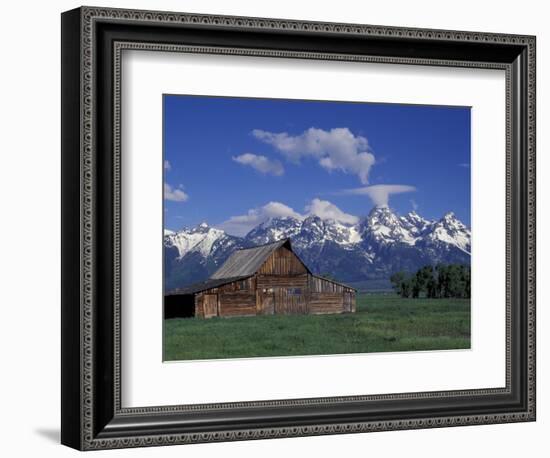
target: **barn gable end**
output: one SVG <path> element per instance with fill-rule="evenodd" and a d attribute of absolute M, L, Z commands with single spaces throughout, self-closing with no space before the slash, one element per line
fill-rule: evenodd
<path fill-rule="evenodd" d="M 279 247 L 271 253 L 260 267 L 257 272 L 258 275 L 281 275 L 285 276 L 304 275 L 311 272 L 292 250 L 289 243 Z"/>

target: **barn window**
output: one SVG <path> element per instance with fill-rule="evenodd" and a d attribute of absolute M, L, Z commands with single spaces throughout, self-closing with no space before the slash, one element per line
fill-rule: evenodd
<path fill-rule="evenodd" d="M 272 288 L 263 288 L 262 292 L 265 294 L 272 294 L 274 291 L 274 289 Z"/>
<path fill-rule="evenodd" d="M 248 289 L 248 285 L 247 280 L 242 280 L 237 282 L 237 290 L 246 290 Z"/>
<path fill-rule="evenodd" d="M 287 291 L 289 295 L 301 295 L 302 293 L 302 292 L 301 288 L 289 288 Z"/>

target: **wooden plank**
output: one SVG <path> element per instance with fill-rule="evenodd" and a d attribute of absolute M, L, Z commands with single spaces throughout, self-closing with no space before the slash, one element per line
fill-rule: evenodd
<path fill-rule="evenodd" d="M 256 315 L 256 294 L 252 291 L 249 292 L 240 291 L 236 292 L 229 292 L 220 294 L 219 298 L 220 316 L 245 316 Z"/>
<path fill-rule="evenodd" d="M 271 254 L 260 268 L 257 274 L 264 275 L 291 275 L 306 274 L 308 270 L 295 254 L 286 247 L 280 247 Z"/>
<path fill-rule="evenodd" d="M 250 316 L 248 317 L 256 316 L 256 311 L 255 307 L 245 307 L 236 309 L 229 308 L 225 308 L 221 314 L 220 316 L 224 318 L 237 317 L 243 317 Z"/>
<path fill-rule="evenodd" d="M 306 314 L 308 310 L 307 305 L 307 295 L 305 291 L 302 293 L 296 293 L 296 290 L 300 290 L 300 288 L 275 288 L 275 314 Z"/>
<path fill-rule="evenodd" d="M 255 292 L 256 306 L 256 314 L 262 314 L 262 297 L 260 292 L 257 288 Z"/>
<path fill-rule="evenodd" d="M 204 318 L 203 298 L 202 294 L 195 296 L 195 316 L 199 318 Z"/>
<path fill-rule="evenodd" d="M 336 293 L 311 293 L 309 299 L 309 312 L 313 314 L 330 313 L 340 313 L 344 311 L 344 299 L 342 294 Z"/>
<path fill-rule="evenodd" d="M 355 290 L 346 287 L 340 284 L 334 282 L 328 279 L 321 278 L 310 274 L 308 277 L 308 282 L 311 292 L 325 292 L 342 293 L 346 290 L 353 291 Z"/>
<path fill-rule="evenodd" d="M 344 294 L 343 298 L 344 298 L 343 304 L 343 308 L 345 312 L 351 312 L 352 310 L 352 299 L 351 294 L 349 291 L 345 291 Z"/>
<path fill-rule="evenodd" d="M 274 293 L 262 293 L 261 296 L 262 306 L 261 304 L 262 311 L 261 313 L 265 315 L 273 315 L 275 312 L 275 302 Z"/>
<path fill-rule="evenodd" d="M 210 318 L 218 315 L 218 294 L 205 294 L 203 297 L 203 301 L 204 317 L 206 318 Z"/>
<path fill-rule="evenodd" d="M 307 275 L 285 276 L 271 276 L 263 275 L 257 277 L 257 288 L 261 290 L 270 288 L 274 287 L 303 288 L 307 288 Z"/>

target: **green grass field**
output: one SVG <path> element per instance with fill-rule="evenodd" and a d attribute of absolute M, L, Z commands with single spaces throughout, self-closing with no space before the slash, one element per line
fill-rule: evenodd
<path fill-rule="evenodd" d="M 422 350 L 465 349 L 470 348 L 470 301 L 466 299 L 404 299 L 392 294 L 384 295 L 357 294 L 357 313 L 328 315 L 270 316 L 200 319 L 165 319 L 164 338 L 164 361 L 180 360 L 335 354 Z"/>

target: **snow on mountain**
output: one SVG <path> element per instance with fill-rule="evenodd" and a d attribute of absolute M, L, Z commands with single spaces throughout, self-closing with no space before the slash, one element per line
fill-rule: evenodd
<path fill-rule="evenodd" d="M 209 227 L 207 223 L 203 222 L 195 228 L 182 230 L 177 232 L 173 232 L 165 235 L 165 246 L 170 246 L 174 247 L 178 250 L 179 258 L 183 258 L 188 252 L 198 252 L 204 257 L 210 255 L 215 242 L 221 238 L 226 236 L 225 232 L 219 229 Z"/>
<path fill-rule="evenodd" d="M 236 237 L 202 223 L 196 227 L 175 232 L 167 231 L 164 238 L 166 287 L 171 288 L 184 286 L 193 282 L 206 279 L 237 249 L 269 243 L 284 238 L 290 238 L 297 253 L 313 272 L 324 274 L 330 273 L 342 281 L 361 281 L 374 278 L 388 278 L 394 272 L 401 270 L 412 271 L 427 264 L 444 263 L 470 263 L 471 231 L 452 213 L 447 213 L 439 221 L 430 221 L 413 212 L 400 217 L 388 207 L 374 207 L 366 217 L 356 224 L 346 224 L 330 219 L 324 219 L 313 215 L 303 219 L 291 217 L 270 218 L 253 229 L 244 237 Z"/>
<path fill-rule="evenodd" d="M 318 242 L 324 242 L 328 241 L 336 243 L 340 245 L 349 246 L 358 243 L 362 240 L 356 225 L 345 224 L 332 219 L 322 219 L 317 216 L 310 216 L 304 220 L 300 234 L 303 239 L 311 237 L 311 234 L 318 234 Z"/>
<path fill-rule="evenodd" d="M 322 244 L 326 242 L 333 242 L 343 246 L 347 246 L 355 244 L 361 241 L 361 237 L 357 225 L 349 225 L 330 219 L 322 219 L 317 216 L 312 215 L 302 220 L 292 217 L 288 217 L 272 218 L 253 229 L 244 238 L 254 245 L 264 244 L 279 240 L 283 238 L 292 238 L 293 245 L 297 248 L 304 249 Z"/>
<path fill-rule="evenodd" d="M 417 240 L 417 235 L 418 231 L 413 232 L 410 227 L 411 225 L 406 223 L 403 219 L 399 217 L 387 206 L 373 208 L 362 225 L 365 238 L 373 239 L 375 242 L 386 244 L 394 244 L 399 243 L 414 246 Z"/>
<path fill-rule="evenodd" d="M 164 260 L 165 288 L 170 289 L 181 287 L 207 278 L 218 268 L 222 265 L 232 252 L 247 246 L 243 239 L 227 234 L 222 230 L 208 226 L 205 222 L 194 228 L 187 228 L 164 236 Z"/>
<path fill-rule="evenodd" d="M 245 237 L 249 241 L 254 245 L 262 245 L 285 238 L 292 237 L 299 233 L 302 225 L 302 220 L 290 216 L 285 217 L 276 217 L 270 218 L 266 221 L 260 224 L 250 231 Z"/>
<path fill-rule="evenodd" d="M 423 233 L 429 225 L 433 224 L 433 221 L 430 221 L 424 218 L 419 215 L 415 211 L 411 211 L 404 216 L 401 216 L 400 218 L 404 226 L 411 234 L 415 235 L 419 235 Z"/>
<path fill-rule="evenodd" d="M 440 220 L 432 224 L 424 235 L 424 238 L 427 242 L 445 244 L 454 246 L 467 253 L 470 254 L 471 250 L 471 232 L 461 221 L 457 219 L 453 212 L 449 212 L 443 216 Z"/>

